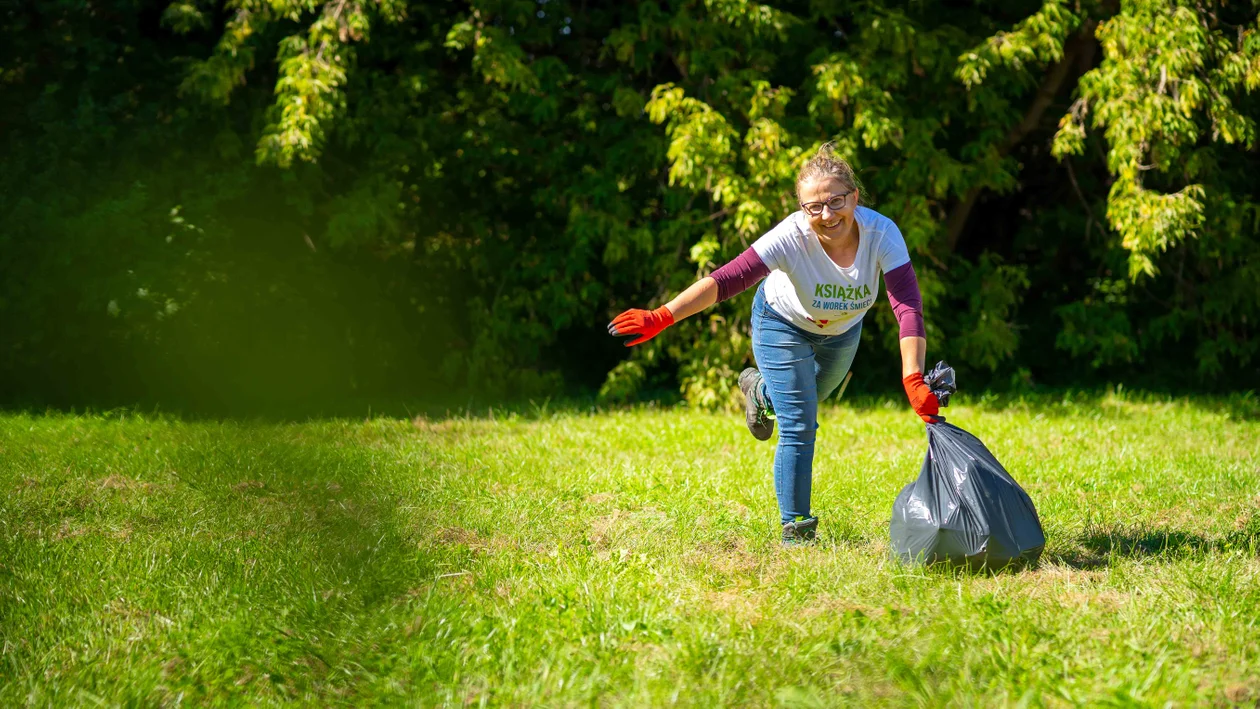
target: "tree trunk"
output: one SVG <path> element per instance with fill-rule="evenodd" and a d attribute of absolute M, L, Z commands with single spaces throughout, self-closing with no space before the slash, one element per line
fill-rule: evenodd
<path fill-rule="evenodd" d="M 1072 70 L 1074 64 L 1079 61 L 1084 68 L 1076 70 L 1078 75 L 1091 65 L 1096 44 L 1094 33 L 1097 23 L 1093 20 L 1087 20 L 1065 45 L 1063 58 L 1050 68 L 1022 120 L 1011 129 L 999 149 L 999 154 L 1004 157 L 1037 128 L 1045 112 L 1052 104 Z M 947 220 L 947 253 L 954 253 L 970 214 L 983 188 L 973 186 L 953 208 Z"/>

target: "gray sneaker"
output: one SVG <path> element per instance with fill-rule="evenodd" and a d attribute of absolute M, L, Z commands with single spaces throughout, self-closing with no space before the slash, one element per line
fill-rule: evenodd
<path fill-rule="evenodd" d="M 772 412 L 765 399 L 763 392 L 763 377 L 756 368 L 746 368 L 739 376 L 739 387 L 745 398 L 745 415 L 747 427 L 756 439 L 764 441 L 770 438 L 774 430 L 774 420 L 771 416 Z"/>
<path fill-rule="evenodd" d="M 782 524 L 782 546 L 797 546 L 808 545 L 814 542 L 819 519 L 815 516 L 803 520 Z"/>

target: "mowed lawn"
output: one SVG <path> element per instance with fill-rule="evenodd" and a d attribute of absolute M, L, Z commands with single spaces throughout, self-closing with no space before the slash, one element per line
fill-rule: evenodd
<path fill-rule="evenodd" d="M 980 437 L 1031 494 L 1049 541 L 1039 566 L 1015 573 L 961 574 L 901 567 L 887 557 L 888 521 L 893 498 L 919 471 L 926 443 L 922 425 L 901 401 L 826 407 L 820 430 L 814 489 L 821 539 L 814 548 L 780 549 L 771 473 L 774 444 L 754 441 L 739 417 L 673 409 L 291 423 L 191 421 L 130 415 L 0 416 L 0 706 L 272 705 L 295 700 L 309 705 L 792 706 L 1254 704 L 1260 696 L 1260 412 L 1254 399 L 1137 401 L 1111 395 L 963 404 L 949 409 L 950 420 Z"/>

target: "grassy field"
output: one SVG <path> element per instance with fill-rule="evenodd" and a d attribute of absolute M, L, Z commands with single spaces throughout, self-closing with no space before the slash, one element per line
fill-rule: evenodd
<path fill-rule="evenodd" d="M 1260 409 L 1254 400 L 1130 400 L 1114 395 L 961 403 L 949 419 L 979 436 L 1027 489 L 1041 513 L 1049 543 L 1039 567 L 1014 573 L 967 575 L 900 567 L 886 557 L 892 498 L 918 471 L 926 442 L 922 426 L 904 404 L 860 402 L 824 410 L 815 473 L 815 512 L 823 519 L 818 546 L 781 550 L 770 472 L 774 446 L 749 437 L 739 416 L 652 409 L 416 419 L 337 420 L 288 424 L 183 421 L 130 415 L 0 417 L 0 705 L 272 704 L 295 700 L 314 705 L 759 705 L 1255 705 L 1260 695 Z"/>

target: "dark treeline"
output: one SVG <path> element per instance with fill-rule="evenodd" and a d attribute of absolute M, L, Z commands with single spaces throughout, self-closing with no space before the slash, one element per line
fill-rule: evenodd
<path fill-rule="evenodd" d="M 746 293 L 628 352 L 603 327 L 622 308 L 655 306 L 739 252 L 794 209 L 794 171 L 818 145 L 833 140 L 851 159 L 875 208 L 898 221 L 924 288 L 930 359 L 949 358 L 972 389 L 1089 386 L 1110 382 L 1179 392 L 1255 389 L 1260 282 L 1255 136 L 1260 58 L 1256 3 L 1139 0 L 1115 2 L 754 2 L 726 0 L 602 4 L 559 0 L 485 2 L 99 1 L 7 3 L 0 17 L 0 402 L 10 405 L 101 406 L 141 403 L 188 410 L 330 412 L 372 402 L 596 394 L 610 403 L 663 395 L 715 407 L 735 397 L 734 374 L 750 360 Z M 867 321 L 853 391 L 899 391 L 892 315 L 881 304 Z"/>

